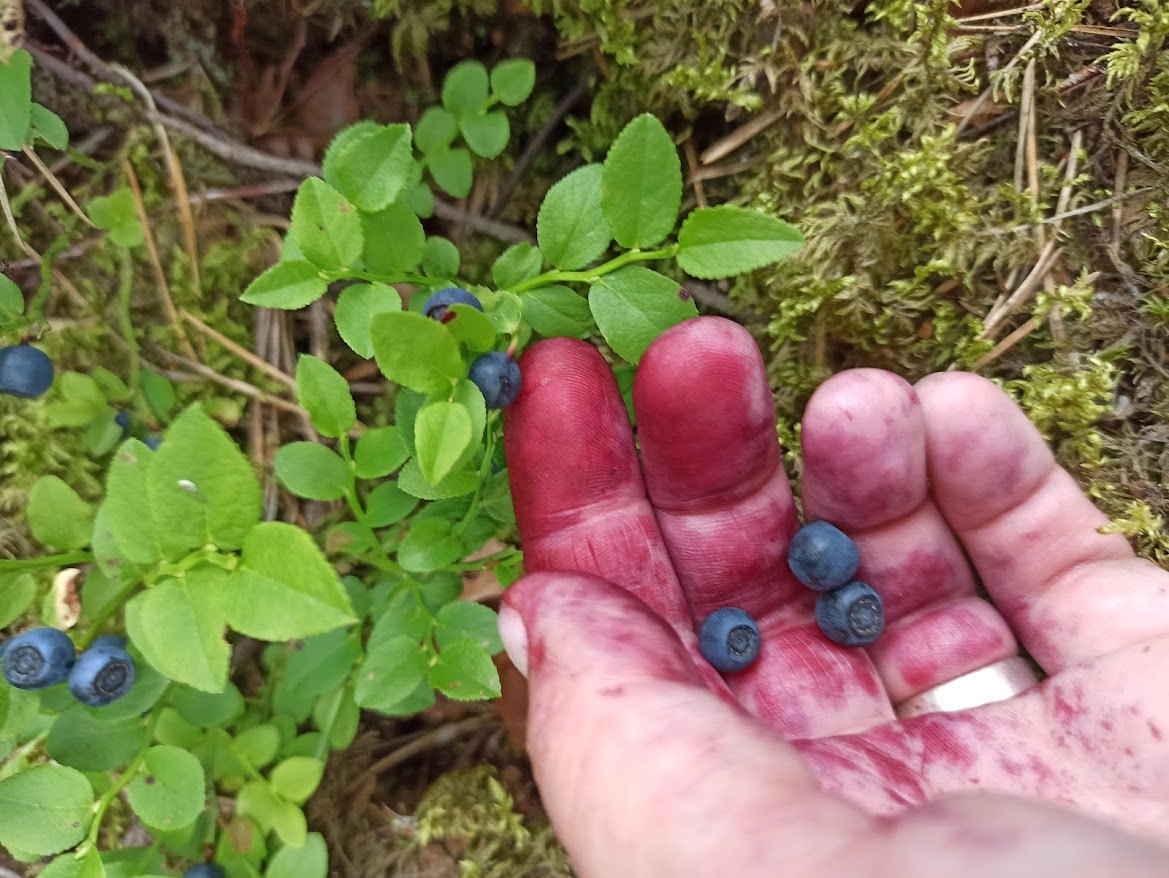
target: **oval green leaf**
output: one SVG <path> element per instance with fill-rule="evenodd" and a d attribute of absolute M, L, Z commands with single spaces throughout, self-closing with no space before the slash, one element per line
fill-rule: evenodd
<path fill-rule="evenodd" d="M 205 806 L 205 779 L 202 765 L 195 756 L 177 747 L 161 744 L 147 751 L 142 768 L 127 786 L 127 793 L 131 807 L 143 823 L 160 831 L 180 829 L 193 823 Z"/>
<path fill-rule="evenodd" d="M 698 314 L 692 299 L 682 294 L 678 283 L 650 269 L 639 266 L 629 266 L 604 277 L 590 287 L 589 298 L 590 309 L 601 333 L 616 353 L 635 365 L 650 343 L 668 328 Z"/>
<path fill-rule="evenodd" d="M 245 290 L 241 297 L 242 301 L 256 306 L 287 310 L 295 310 L 305 307 L 320 298 L 327 290 L 328 284 L 320 275 L 318 268 L 307 260 L 295 259 L 277 263 L 254 279 Z"/>
<path fill-rule="evenodd" d="M 537 214 L 537 238 L 540 251 L 549 263 L 563 270 L 581 269 L 604 254 L 612 240 L 612 232 L 601 206 L 601 193 L 602 165 L 592 164 L 575 170 L 554 184 L 547 192 Z"/>
<path fill-rule="evenodd" d="M 601 207 L 616 240 L 621 246 L 631 249 L 649 247 L 662 242 L 674 227 L 681 202 L 682 180 L 680 161 L 675 147 L 667 131 L 657 118 L 649 114 L 642 114 L 630 122 L 622 131 L 610 149 L 604 162 L 601 183 Z"/>
<path fill-rule="evenodd" d="M 683 223 L 678 236 L 678 265 L 691 276 L 704 279 L 727 278 L 748 272 L 779 261 L 798 250 L 804 243 L 804 239 L 795 227 L 763 212 L 729 205 L 695 209 Z"/>
<path fill-rule="evenodd" d="M 427 404 L 418 414 L 415 424 L 415 443 L 417 451 L 417 459 L 423 475 L 429 483 L 437 483 L 449 474 L 462 457 L 472 439 L 471 416 L 461 404 L 444 400 Z"/>

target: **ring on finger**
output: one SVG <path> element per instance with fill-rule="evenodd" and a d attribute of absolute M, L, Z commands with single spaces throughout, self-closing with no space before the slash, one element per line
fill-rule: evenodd
<path fill-rule="evenodd" d="M 1014 655 L 926 690 L 898 704 L 895 709 L 897 717 L 903 719 L 928 713 L 960 711 L 1011 698 L 1037 685 L 1039 678 L 1029 663 L 1021 657 Z"/>

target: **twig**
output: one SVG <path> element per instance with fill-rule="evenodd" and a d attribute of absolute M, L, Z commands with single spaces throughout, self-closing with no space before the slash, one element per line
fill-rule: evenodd
<path fill-rule="evenodd" d="M 589 93 L 590 87 L 589 83 L 583 82 L 577 85 L 557 106 L 550 117 L 527 145 L 517 160 L 514 168 L 502 187 L 487 215 L 491 219 L 497 218 L 518 186 L 529 165 L 539 153 L 556 129 L 563 121 L 575 105 Z"/>
<path fill-rule="evenodd" d="M 684 153 L 686 157 L 688 169 L 691 176 L 691 182 L 696 202 L 699 208 L 705 208 L 708 204 L 703 187 L 702 181 L 694 178 L 695 173 L 699 170 L 698 161 L 692 138 L 687 138 L 684 144 Z"/>
<path fill-rule="evenodd" d="M 296 383 L 294 378 L 278 368 L 232 340 L 184 309 L 179 314 L 181 318 L 241 359 L 263 372 L 267 376 L 282 383 L 295 391 Z"/>
<path fill-rule="evenodd" d="M 974 117 L 991 94 L 992 88 L 988 86 L 978 97 L 967 110 L 955 130 L 955 137 L 960 136 L 963 131 Z M 1000 76 L 1005 74 L 1015 67 L 1021 60 L 1041 39 L 1042 31 L 1037 30 L 1024 44 L 1009 62 L 999 72 Z"/>
<path fill-rule="evenodd" d="M 22 151 L 37 169 L 62 200 L 84 223 L 93 228 L 98 228 L 76 202 L 68 191 L 48 166 L 41 160 L 39 156 L 31 146 L 25 146 Z"/>
<path fill-rule="evenodd" d="M 171 351 L 160 348 L 156 349 L 159 354 L 180 364 L 189 370 L 216 383 L 256 400 L 269 404 L 284 411 L 306 418 L 308 413 L 300 406 L 269 394 L 246 382 L 225 376 L 197 361 L 191 360 Z"/>
<path fill-rule="evenodd" d="M 448 746 L 463 735 L 492 724 L 496 721 L 491 714 L 481 714 L 461 721 L 442 725 L 422 736 L 406 744 L 383 757 L 364 770 L 364 774 L 376 776 L 430 749 Z"/>
<path fill-rule="evenodd" d="M 782 118 L 783 112 L 779 110 L 773 110 L 751 120 L 728 134 L 710 146 L 699 156 L 699 160 L 702 165 L 710 165 L 735 151 L 751 139 Z"/>
<path fill-rule="evenodd" d="M 1003 321 L 1030 297 L 1046 273 L 1062 254 L 1062 249 L 1057 247 L 1057 243 L 1053 238 L 1043 250 L 1032 269 L 1010 296 L 1001 306 L 994 309 L 987 316 L 981 338 L 992 338 Z"/>
<path fill-rule="evenodd" d="M 127 158 L 122 160 L 123 169 L 133 197 L 137 216 L 142 229 L 149 259 L 154 272 L 159 296 L 169 321 L 176 333 L 185 354 L 192 359 L 199 359 L 178 318 L 177 312 L 160 258 L 143 199 L 138 179 L 132 165 Z"/>
<path fill-rule="evenodd" d="M 996 360 L 1034 330 L 1038 325 L 1038 321 L 1032 317 L 1007 336 L 974 363 L 971 367 L 971 371 L 978 371 Z"/>
<path fill-rule="evenodd" d="M 1146 186 L 1087 205 L 1058 214 L 1039 221 L 1038 224 L 1045 225 L 1062 222 L 1063 220 L 1095 212 L 1115 205 L 1128 199 L 1156 190 L 1156 186 Z M 1014 234 L 1031 228 L 1035 223 L 1019 224 L 1004 230 L 1000 229 L 989 231 L 990 235 Z"/>

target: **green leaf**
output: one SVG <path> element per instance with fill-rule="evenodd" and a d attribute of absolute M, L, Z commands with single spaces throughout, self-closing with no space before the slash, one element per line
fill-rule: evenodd
<path fill-rule="evenodd" d="M 436 483 L 446 476 L 460 460 L 471 441 L 471 418 L 466 409 L 459 404 L 443 400 L 430 403 L 419 411 L 415 425 L 415 440 L 418 462 L 424 477 L 431 483 Z"/>
<path fill-rule="evenodd" d="M 590 164 L 573 171 L 553 185 L 546 194 L 537 214 L 537 238 L 540 251 L 549 263 L 563 270 L 579 270 L 602 256 L 610 245 L 613 235 L 601 206 L 601 184 L 603 171 L 601 164 Z"/>
<path fill-rule="evenodd" d="M 73 768 L 43 764 L 12 775 L 0 781 L 0 846 L 34 855 L 52 855 L 72 847 L 85 837 L 92 817 L 93 789 L 85 776 Z"/>
<path fill-rule="evenodd" d="M 0 273 L 0 321 L 6 321 L 18 317 L 23 313 L 25 305 L 23 294 L 18 285 L 6 276 Z"/>
<path fill-rule="evenodd" d="M 536 75 L 535 63 L 528 59 L 509 59 L 499 63 L 492 68 L 490 76 L 491 89 L 496 98 L 505 106 L 517 106 L 527 99 L 534 87 Z"/>
<path fill-rule="evenodd" d="M 262 769 L 275 759 L 280 750 L 281 736 L 279 729 L 274 724 L 261 724 L 241 731 L 232 742 L 232 749 L 254 769 Z"/>
<path fill-rule="evenodd" d="M 37 591 L 37 583 L 32 574 L 27 572 L 0 573 L 0 629 L 5 628 L 25 613 L 35 598 Z"/>
<path fill-rule="evenodd" d="M 324 837 L 319 833 L 311 832 L 307 834 L 304 846 L 300 847 L 287 846 L 278 851 L 270 860 L 264 874 L 265 878 L 326 878 L 328 870 L 328 852 Z"/>
<path fill-rule="evenodd" d="M 325 501 L 337 500 L 344 497 L 348 488 L 349 466 L 334 450 L 313 442 L 299 441 L 281 447 L 277 452 L 274 463 L 275 472 L 283 485 L 295 495 L 304 498 Z"/>
<path fill-rule="evenodd" d="M 436 616 L 435 638 L 440 650 L 444 650 L 451 644 L 460 639 L 468 639 L 492 654 L 500 652 L 503 648 L 498 631 L 498 616 L 492 609 L 484 605 L 470 601 L 459 600 L 448 604 L 441 608 Z"/>
<path fill-rule="evenodd" d="M 486 108 L 489 96 L 489 79 L 485 66 L 478 61 L 468 60 L 455 65 L 447 74 L 444 80 L 442 91 L 442 104 L 456 119 L 466 115 L 480 112 Z"/>
<path fill-rule="evenodd" d="M 596 328 L 589 306 L 588 300 L 571 289 L 560 285 L 551 285 L 532 290 L 522 295 L 523 315 L 535 331 L 546 337 L 564 337 L 585 338 L 594 333 Z"/>
<path fill-rule="evenodd" d="M 454 198 L 464 198 L 469 194 L 473 179 L 473 173 L 471 155 L 466 149 L 460 148 L 438 149 L 427 156 L 427 165 L 436 184 Z"/>
<path fill-rule="evenodd" d="M 416 449 L 414 443 L 414 423 L 418 412 L 427 401 L 427 396 L 407 389 L 403 389 L 398 393 L 394 406 L 394 421 L 398 429 L 409 456 L 414 456 Z"/>
<path fill-rule="evenodd" d="M 307 261 L 300 259 L 280 262 L 263 272 L 250 283 L 241 296 L 241 300 L 252 305 L 276 309 L 295 310 L 308 306 L 326 293 L 329 284 L 320 276 L 318 267 Z"/>
<path fill-rule="evenodd" d="M 436 485 L 429 484 L 423 476 L 416 460 L 410 459 L 398 475 L 397 484 L 400 489 L 417 498 L 428 500 L 459 497 L 473 492 L 479 483 L 479 473 L 470 470 L 453 472 Z"/>
<path fill-rule="evenodd" d="M 384 477 L 400 467 L 406 460 L 409 455 L 397 426 L 387 426 L 366 430 L 357 441 L 354 453 L 355 472 L 358 478 L 369 479 Z"/>
<path fill-rule="evenodd" d="M 428 393 L 446 390 L 463 376 L 465 369 L 457 342 L 441 323 L 414 313 L 378 313 L 371 318 L 371 336 L 376 360 L 383 375 L 392 381 L 419 392 Z"/>
<path fill-rule="evenodd" d="M 307 637 L 357 622 L 346 592 L 336 572 L 307 532 L 295 526 L 279 522 L 266 522 L 255 527 L 244 544 L 240 567 L 231 575 L 230 594 L 226 607 L 228 620 L 232 628 L 248 636 L 263 640 L 278 641 Z"/>
<path fill-rule="evenodd" d="M 510 128 L 507 116 L 498 110 L 484 113 L 464 115 L 459 122 L 460 130 L 466 143 L 475 154 L 488 159 L 495 158 L 503 152 L 507 145 L 510 135 Z"/>
<path fill-rule="evenodd" d="M 355 405 L 346 379 L 325 361 L 308 354 L 301 354 L 298 359 L 296 370 L 297 397 L 300 403 L 309 413 L 314 427 L 325 436 L 336 438 L 346 434 L 356 423 Z"/>
<path fill-rule="evenodd" d="M 158 420 L 167 421 L 177 401 L 177 397 L 172 383 L 166 377 L 144 369 L 140 374 L 139 382 L 147 403 Z"/>
<path fill-rule="evenodd" d="M 429 654 L 421 648 L 417 639 L 402 635 L 390 639 L 370 650 L 365 660 L 355 671 L 355 697 L 358 705 L 366 709 L 382 712 L 391 711 L 418 688 L 426 680 L 429 664 Z"/>
<path fill-rule="evenodd" d="M 17 151 L 29 142 L 31 118 L 31 77 L 32 57 L 25 49 L 15 49 L 6 62 L 0 65 L 0 107 L 4 108 L 0 116 L 0 149 Z"/>
<path fill-rule="evenodd" d="M 424 518 L 414 520 L 398 548 L 398 563 L 408 571 L 415 573 L 426 573 L 438 570 L 466 555 L 466 548 L 453 532 L 452 522 L 443 518 Z"/>
<path fill-rule="evenodd" d="M 101 392 L 108 401 L 124 403 L 129 401 L 132 394 L 129 388 L 120 377 L 105 367 L 96 366 L 91 369 L 91 376 L 98 385 Z"/>
<path fill-rule="evenodd" d="M 340 293 L 336 305 L 334 317 L 339 334 L 349 347 L 360 356 L 368 359 L 373 357 L 373 348 L 370 336 L 370 320 L 375 313 L 402 311 L 401 296 L 391 286 L 375 283 L 364 283 L 348 286 Z"/>
<path fill-rule="evenodd" d="M 520 242 L 509 247 L 497 258 L 492 267 L 492 278 L 497 288 L 502 289 L 509 288 L 538 275 L 543 263 L 543 253 L 526 242 Z"/>
<path fill-rule="evenodd" d="M 694 210 L 682 224 L 678 237 L 679 248 L 677 259 L 679 267 L 694 277 L 706 279 L 726 278 L 749 272 L 779 261 L 798 250 L 805 243 L 798 230 L 789 224 L 762 212 L 733 206 L 718 206 Z"/>
<path fill-rule="evenodd" d="M 496 331 L 494 324 L 484 313 L 469 305 L 457 303 L 448 307 L 443 323 L 449 333 L 470 350 L 480 352 L 491 351 L 495 347 Z"/>
<path fill-rule="evenodd" d="M 463 379 L 456 385 L 452 399 L 468 412 L 471 420 L 471 440 L 467 450 L 459 464 L 469 461 L 480 446 L 486 424 L 486 404 L 482 393 L 476 385 L 468 379 Z"/>
<path fill-rule="evenodd" d="M 395 482 L 387 482 L 380 485 L 372 491 L 366 500 L 367 521 L 370 527 L 377 528 L 389 526 L 405 518 L 417 505 L 419 499 L 404 492 Z"/>
<path fill-rule="evenodd" d="M 108 874 L 102 862 L 101 855 L 96 848 L 90 848 L 83 857 L 79 859 L 76 852 L 71 851 L 56 858 L 42 871 L 38 873 L 38 878 L 107 878 Z"/>
<path fill-rule="evenodd" d="M 295 805 L 277 796 L 266 781 L 252 781 L 245 785 L 237 795 L 237 813 L 243 816 L 251 816 L 265 831 L 272 831 L 287 845 L 294 848 L 303 847 L 307 839 L 307 828 L 303 811 Z"/>
<path fill-rule="evenodd" d="M 373 272 L 386 275 L 397 275 L 416 272 L 425 252 L 425 233 L 419 218 L 408 204 L 397 202 L 376 213 L 361 214 L 364 239 L 362 258 L 366 268 Z"/>
<path fill-rule="evenodd" d="M 423 182 L 414 187 L 411 191 L 407 193 L 403 200 L 417 216 L 423 219 L 429 218 L 434 215 L 435 203 L 434 194 L 429 184 Z"/>
<path fill-rule="evenodd" d="M 354 630 L 336 629 L 329 632 L 304 639 L 296 644 L 290 644 L 288 657 L 277 683 L 273 701 L 274 709 L 283 713 L 294 713 L 290 708 L 291 702 L 305 698 L 313 699 L 342 685 L 352 670 L 360 655 L 360 638 Z"/>
<path fill-rule="evenodd" d="M 419 151 L 424 155 L 450 146 L 453 142 L 458 133 L 458 121 L 451 114 L 441 107 L 434 106 L 427 109 L 418 120 L 415 133 L 415 142 Z"/>
<path fill-rule="evenodd" d="M 235 684 L 229 682 L 224 690 L 218 693 L 210 693 L 184 686 L 175 685 L 170 692 L 169 702 L 186 721 L 198 726 L 210 727 L 224 725 L 241 714 L 244 706 L 242 696 Z"/>
<path fill-rule="evenodd" d="M 176 747 L 161 744 L 147 751 L 143 766 L 127 786 L 127 793 L 130 804 L 136 814 L 146 825 L 159 830 L 179 829 L 193 823 L 205 807 L 205 781 L 203 767 L 195 756 Z"/>
<path fill-rule="evenodd" d="M 298 804 L 302 804 L 309 799 L 318 787 L 324 772 L 324 763 L 319 759 L 301 756 L 295 756 L 284 760 L 274 767 L 270 775 L 270 781 L 274 790 L 283 797 Z"/>
<path fill-rule="evenodd" d="M 339 151 L 331 168 L 334 184 L 339 192 L 360 210 L 373 212 L 382 210 L 397 198 L 411 180 L 413 157 L 410 127 L 406 124 L 399 123 L 389 125 L 348 142 Z"/>
<path fill-rule="evenodd" d="M 77 704 L 61 712 L 50 729 L 45 742 L 45 749 L 49 756 L 56 761 L 83 771 L 108 771 L 126 765 L 149 740 L 143 720 L 138 716 L 125 717 L 113 722 L 98 718 Z"/>
<path fill-rule="evenodd" d="M 643 266 L 629 266 L 602 278 L 589 289 L 589 305 L 599 330 L 616 353 L 635 365 L 650 343 L 666 329 L 697 315 L 697 310 L 692 300 L 679 295 L 681 287 L 676 282 Z"/>
<path fill-rule="evenodd" d="M 261 491 L 251 463 L 231 437 L 196 404 L 184 411 L 170 427 L 147 471 L 147 493 L 156 537 L 165 555 L 174 558 L 211 543 L 223 550 L 239 549 L 250 530 L 260 519 Z"/>
<path fill-rule="evenodd" d="M 60 116 L 42 105 L 34 102 L 31 106 L 30 120 L 32 133 L 52 148 L 64 150 L 68 147 L 69 133 L 66 125 Z"/>
<path fill-rule="evenodd" d="M 423 270 L 430 277 L 438 278 L 453 279 L 457 277 L 459 271 L 461 258 L 457 247 L 448 239 L 438 236 L 430 236 L 426 241 L 423 262 Z"/>
<path fill-rule="evenodd" d="M 43 544 L 64 550 L 81 548 L 89 543 L 93 527 L 94 511 L 76 492 L 58 476 L 40 476 L 29 492 L 27 512 L 30 530 L 35 538 Z"/>
<path fill-rule="evenodd" d="M 360 217 L 355 206 L 335 189 L 320 178 L 310 177 L 303 182 L 294 201 L 291 217 L 291 231 L 295 236 L 307 260 L 320 268 L 334 270 L 346 268 L 354 264 L 361 256 L 363 245 L 363 235 Z"/>
<path fill-rule="evenodd" d="M 681 202 L 682 184 L 681 168 L 676 148 L 662 123 L 652 115 L 643 114 L 631 121 L 622 131 L 610 149 L 604 161 L 601 182 L 601 206 L 615 239 L 621 246 L 631 249 L 648 247 L 660 243 L 673 229 Z"/>
<path fill-rule="evenodd" d="M 382 130 L 384 126 L 372 120 L 362 120 L 341 130 L 332 140 L 326 149 L 322 162 L 322 173 L 325 181 L 334 186 L 338 184 L 338 167 L 341 155 L 351 146 L 363 138 L 377 133 Z"/>
<path fill-rule="evenodd" d="M 110 239 L 118 245 L 129 248 L 136 247 L 144 242 L 144 234 L 138 217 L 134 196 L 129 188 L 121 187 L 109 195 L 92 199 L 89 204 L 89 215 L 98 228 L 108 230 Z"/>
<path fill-rule="evenodd" d="M 457 700 L 483 700 L 498 697 L 501 692 L 498 672 L 489 654 L 479 645 L 470 639 L 458 639 L 439 651 L 438 662 L 429 669 L 429 684 L 448 697 Z"/>
<path fill-rule="evenodd" d="M 125 605 L 126 629 L 130 639 L 150 664 L 166 677 L 194 688 L 210 692 L 221 692 L 226 685 L 230 648 L 222 636 L 226 621 L 221 599 L 224 571 L 200 567 L 189 571 L 184 584 L 170 578 L 134 597 Z"/>
<path fill-rule="evenodd" d="M 152 451 L 137 439 L 129 439 L 117 450 L 112 459 L 107 480 L 106 495 L 101 508 L 102 519 L 120 553 L 126 560 L 145 566 L 154 564 L 162 555 L 154 534 L 154 527 L 148 498 L 146 475 L 152 460 Z"/>

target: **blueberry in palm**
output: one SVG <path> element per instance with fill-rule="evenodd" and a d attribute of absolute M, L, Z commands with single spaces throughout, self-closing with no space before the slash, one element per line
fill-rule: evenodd
<path fill-rule="evenodd" d="M 501 409 L 511 404 L 517 397 L 521 388 L 521 372 L 513 357 L 503 352 L 493 351 L 481 355 L 472 363 L 469 373 L 469 378 L 482 392 L 488 408 Z"/>
<path fill-rule="evenodd" d="M 884 629 L 884 611 L 882 598 L 870 585 L 861 581 L 853 581 L 842 586 L 822 592 L 818 595 L 815 607 L 816 620 L 822 632 L 831 640 L 845 646 L 863 646 L 873 643 Z"/>
<path fill-rule="evenodd" d="M 78 701 L 93 707 L 102 707 L 126 695 L 130 690 L 135 679 L 136 671 L 134 661 L 124 648 L 125 640 L 115 635 L 97 639 L 92 646 L 79 656 L 68 676 L 70 691 Z"/>
<path fill-rule="evenodd" d="M 788 548 L 788 565 L 797 579 L 807 587 L 820 591 L 840 587 L 852 581 L 860 562 L 859 550 L 853 540 L 827 521 L 815 521 L 804 525 L 794 536 Z"/>
<path fill-rule="evenodd" d="M 423 313 L 428 317 L 445 323 L 448 318 L 448 309 L 450 305 L 459 304 L 468 305 L 478 310 L 483 311 L 482 305 L 478 298 L 466 290 L 455 287 L 448 287 L 435 292 L 424 302 Z"/>
<path fill-rule="evenodd" d="M 54 368 L 51 360 L 42 350 L 23 344 L 0 349 L 0 392 L 23 398 L 33 398 L 41 396 L 51 387 L 54 377 Z"/>
<path fill-rule="evenodd" d="M 699 635 L 700 652 L 712 666 L 723 672 L 741 671 L 752 664 L 758 656 L 761 640 L 757 624 L 744 610 L 734 607 L 723 607 L 711 613 L 702 624 Z"/>
<path fill-rule="evenodd" d="M 46 688 L 65 680 L 75 663 L 75 648 L 70 638 L 63 632 L 54 628 L 40 627 L 23 633 L 7 641 L 0 652 L 0 659 L 3 663 L 3 676 L 13 687 L 32 690 Z"/>

